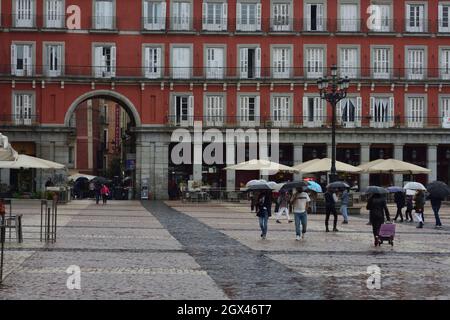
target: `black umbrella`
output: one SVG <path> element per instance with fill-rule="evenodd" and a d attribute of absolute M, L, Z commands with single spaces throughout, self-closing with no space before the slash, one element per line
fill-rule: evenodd
<path fill-rule="evenodd" d="M 111 182 L 111 180 L 109 180 L 103 177 L 95 177 L 92 181 L 92 182 L 100 184 L 106 184 Z"/>
<path fill-rule="evenodd" d="M 267 183 L 261 183 L 263 184 L 258 184 L 252 185 L 247 188 L 247 191 L 257 191 L 272 190 L 269 185 L 265 184 Z"/>
<path fill-rule="evenodd" d="M 443 182 L 439 181 L 435 181 L 427 185 L 427 190 L 431 197 L 437 198 L 444 199 L 450 195 L 450 187 L 446 184 Z"/>
<path fill-rule="evenodd" d="M 368 187 L 363 189 L 362 192 L 366 194 L 385 194 L 389 193 L 388 190 L 387 190 L 384 188 L 376 186 L 370 186 Z"/>
<path fill-rule="evenodd" d="M 283 186 L 280 190 L 280 192 L 290 191 L 294 189 L 300 189 L 298 190 L 304 189 L 308 187 L 308 183 L 304 181 L 299 181 L 295 182 L 289 182 L 283 185 Z"/>
<path fill-rule="evenodd" d="M 345 182 L 341 181 L 336 181 L 338 182 L 334 182 L 327 185 L 327 189 L 346 189 L 351 187 Z"/>

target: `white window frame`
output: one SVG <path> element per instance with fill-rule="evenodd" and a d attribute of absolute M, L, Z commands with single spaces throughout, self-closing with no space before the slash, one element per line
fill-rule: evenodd
<path fill-rule="evenodd" d="M 238 45 L 238 54 L 239 62 L 238 60 L 239 70 L 239 75 L 241 79 L 256 79 L 261 78 L 262 55 L 261 48 L 257 45 Z M 253 72 L 254 76 L 249 78 L 249 71 L 248 56 L 249 50 L 255 50 L 255 60 L 254 58 L 255 63 Z"/>
<path fill-rule="evenodd" d="M 93 69 L 94 77 L 99 78 L 112 78 L 116 76 L 117 58 L 117 48 L 115 44 L 111 43 L 93 43 Z M 110 48 L 110 64 L 111 65 L 107 66 L 106 56 L 101 52 L 99 48 L 103 51 L 105 47 L 106 48 Z"/>
<path fill-rule="evenodd" d="M 193 126 L 194 122 L 194 96 L 190 93 L 185 93 L 179 92 L 181 93 L 175 93 L 171 95 L 172 105 L 172 113 L 173 117 L 172 121 L 174 125 L 182 127 L 186 127 Z M 177 109 L 177 98 L 186 99 L 187 106 L 186 104 L 186 114 L 183 113 L 184 109 L 180 109 L 182 113 L 178 116 Z"/>
<path fill-rule="evenodd" d="M 406 74 L 408 80 L 423 80 L 426 78 L 427 62 L 427 47 L 417 47 L 405 46 L 405 54 L 407 63 Z"/>
<path fill-rule="evenodd" d="M 288 32 L 292 31 L 293 27 L 293 4 L 291 0 L 271 0 L 271 30 L 275 32 Z"/>
<path fill-rule="evenodd" d="M 202 29 L 206 31 L 226 31 L 228 23 L 228 6 L 227 2 L 209 0 L 209 1 L 204 0 L 202 4 Z M 213 17 L 209 16 L 210 11 L 209 9 L 210 5 L 214 7 L 213 13 Z M 218 6 L 220 10 L 220 17 L 217 16 L 216 6 Z M 213 23 L 209 23 L 212 19 Z M 219 20 L 219 23 L 216 22 Z"/>
<path fill-rule="evenodd" d="M 193 59 L 193 46 L 190 44 L 172 44 L 171 47 L 171 65 L 170 63 L 171 69 L 171 75 L 173 79 L 189 79 L 192 77 Z M 177 63 L 182 61 L 187 57 L 183 54 L 179 52 L 177 58 L 175 55 L 177 49 L 189 49 L 189 56 L 188 58 L 189 66 L 183 66 L 177 67 Z"/>
<path fill-rule="evenodd" d="M 44 5 L 45 28 L 54 29 L 60 29 L 65 27 L 65 0 L 45 0 Z"/>
<path fill-rule="evenodd" d="M 272 45 L 271 48 L 272 73 L 272 77 L 276 79 L 286 79 L 292 77 L 292 65 L 293 49 L 292 45 Z"/>
<path fill-rule="evenodd" d="M 63 75 L 64 73 L 64 43 L 58 42 L 43 42 L 43 59 L 44 71 L 47 77 L 58 77 Z M 56 70 L 52 70 L 51 66 L 55 64 L 55 61 L 59 68 Z M 52 57 L 54 61 L 51 61 L 51 57 L 49 55 L 52 53 L 57 55 Z M 56 48 L 57 49 L 52 49 L 53 52 L 50 51 L 50 48 Z"/>
<path fill-rule="evenodd" d="M 406 109 L 405 112 L 407 119 L 406 124 L 407 122 L 407 127 L 412 128 L 424 128 L 427 111 L 426 108 L 427 102 L 426 96 L 420 95 L 405 95 L 405 105 Z"/>
<path fill-rule="evenodd" d="M 274 127 L 288 127 L 291 125 L 292 121 L 293 107 L 292 109 L 293 94 L 271 94 L 271 118 Z"/>
<path fill-rule="evenodd" d="M 362 98 L 359 96 L 349 96 L 339 102 L 336 110 L 337 112 L 337 117 L 341 124 L 345 128 L 354 128 L 361 127 L 362 110 Z M 353 120 L 351 120 L 352 115 L 349 109 L 345 109 L 346 105 L 349 100 L 351 100 L 354 107 Z"/>
<path fill-rule="evenodd" d="M 245 127 L 254 127 L 259 126 L 260 122 L 260 98 L 259 94 L 249 93 L 238 94 L 237 100 L 238 98 L 238 122 L 240 126 Z M 250 113 L 250 100 L 252 97 L 254 100 L 254 108 L 252 116 Z"/>
<path fill-rule="evenodd" d="M 192 30 L 193 3 L 189 0 L 182 0 L 178 1 L 171 1 L 171 29 L 174 31 L 188 31 Z M 182 10 L 187 8 L 189 10 Z"/>
<path fill-rule="evenodd" d="M 166 1 L 143 0 L 143 26 L 144 30 L 156 31 L 165 30 L 166 26 L 166 19 L 167 5 Z M 154 12 L 156 6 L 160 6 L 160 9 L 156 11 L 156 14 L 159 10 L 161 12 L 159 16 L 157 14 L 155 17 L 155 10 Z M 153 16 L 151 17 L 149 16 L 149 12 L 150 6 L 154 7 L 152 8 Z"/>
<path fill-rule="evenodd" d="M 116 0 L 93 0 L 93 17 L 94 21 L 93 25 L 95 30 L 111 30 L 115 29 L 116 4 Z M 111 7 L 106 12 L 99 12 L 101 9 L 100 3 L 110 3 Z M 103 9 L 107 8 L 105 6 Z"/>
<path fill-rule="evenodd" d="M 443 46 L 439 47 L 439 62 L 440 78 L 444 80 L 450 80 L 450 45 L 449 47 L 445 46 L 446 47 Z"/>
<path fill-rule="evenodd" d="M 373 2 L 372 5 L 375 5 L 382 6 L 380 14 L 381 23 L 378 23 L 375 20 L 375 28 L 370 30 L 372 32 L 391 32 L 393 28 L 393 5 L 391 1 L 387 2 L 386 1 L 382 2 Z M 371 15 L 375 14 L 374 10 L 371 14 Z"/>
<path fill-rule="evenodd" d="M 340 0 L 338 8 L 339 12 L 339 20 L 338 27 L 340 32 L 360 32 L 360 5 L 359 1 L 344 1 Z M 348 11 L 343 8 L 345 6 L 351 6 L 356 6 L 356 16 L 352 17 Z"/>
<path fill-rule="evenodd" d="M 390 79 L 392 76 L 392 69 L 393 71 L 392 60 L 393 50 L 392 46 L 371 46 L 371 63 L 372 77 L 375 79 Z M 377 50 L 387 50 L 385 54 L 377 54 Z"/>
<path fill-rule="evenodd" d="M 158 79 L 163 77 L 164 63 L 164 45 L 160 44 L 161 45 L 155 44 L 144 44 L 143 47 L 143 74 L 145 78 L 152 79 Z"/>
<path fill-rule="evenodd" d="M 26 76 L 30 76 L 34 75 L 35 59 L 35 42 L 13 42 L 11 46 L 11 74 L 14 76 L 22 77 Z M 17 57 L 18 50 L 17 46 L 23 46 L 22 53 L 23 51 L 23 69 L 18 69 L 17 66 L 18 55 Z"/>
<path fill-rule="evenodd" d="M 226 102 L 226 95 L 217 93 L 210 93 L 204 95 L 204 108 L 205 122 L 206 126 L 213 127 L 221 127 L 225 124 Z"/>
<path fill-rule="evenodd" d="M 236 7 L 236 30 L 243 32 L 252 32 L 261 31 L 262 9 L 262 5 L 258 0 L 252 1 L 242 0 L 238 0 Z M 254 4 L 255 8 L 255 12 L 254 23 L 250 23 L 252 19 L 249 8 L 244 9 L 243 6 L 249 6 Z M 244 13 L 248 13 L 244 19 L 243 15 Z"/>
<path fill-rule="evenodd" d="M 225 45 L 212 45 L 206 44 L 204 48 L 204 55 L 205 75 L 207 79 L 224 79 L 226 72 L 225 73 L 226 67 L 226 56 L 227 50 Z M 222 59 L 216 59 L 216 55 L 215 50 L 222 50 Z M 210 59 L 212 56 L 213 60 Z"/>
<path fill-rule="evenodd" d="M 371 96 L 370 101 L 370 114 L 371 118 L 370 123 L 370 127 L 375 128 L 390 128 L 394 126 L 394 115 L 395 101 L 393 96 L 379 95 L 374 95 L 376 96 Z M 385 108 L 376 110 L 377 100 L 382 100 L 380 99 L 386 100 L 387 104 Z"/>
<path fill-rule="evenodd" d="M 315 45 L 305 45 L 304 50 L 305 51 L 304 58 L 304 64 L 305 74 L 306 78 L 311 79 L 315 79 L 323 77 L 325 73 L 327 64 L 326 58 L 327 54 L 327 50 L 326 46 L 322 45 L 317 46 Z M 320 55 L 322 57 L 320 60 Z"/>
<path fill-rule="evenodd" d="M 322 32 L 327 30 L 327 2 L 320 0 L 308 0 L 304 2 L 304 30 L 310 32 Z M 316 13 L 316 17 L 315 19 L 316 23 L 315 28 L 313 28 L 311 14 L 311 10 L 312 6 L 319 6 L 316 8 L 320 8 Z"/>
<path fill-rule="evenodd" d="M 447 122 L 446 124 L 446 119 L 450 119 L 450 96 L 448 95 L 440 95 L 439 98 L 439 114 L 442 118 L 441 122 L 441 126 L 444 127 L 444 125 L 448 126 Z"/>
<path fill-rule="evenodd" d="M 316 95 L 312 96 L 308 95 L 303 97 L 303 126 L 309 128 L 318 128 L 323 126 L 326 122 L 326 118 L 327 114 L 326 105 L 325 101 Z M 311 113 L 309 109 L 309 103 L 310 99 L 313 99 L 313 115 L 309 114 Z"/>
<path fill-rule="evenodd" d="M 342 46 L 338 45 L 338 68 L 341 77 L 347 77 L 350 79 L 357 79 L 360 75 L 360 46 L 350 46 L 344 45 Z M 355 54 L 347 54 L 345 59 L 344 54 L 345 50 L 352 50 Z"/>
<path fill-rule="evenodd" d="M 25 125 L 27 126 L 32 125 L 33 120 L 33 116 L 35 116 L 35 96 L 34 92 L 22 91 L 14 91 L 12 95 L 12 110 L 14 125 Z M 20 100 L 19 96 L 22 97 Z M 21 102 L 21 105 L 18 103 Z"/>
<path fill-rule="evenodd" d="M 439 2 L 438 7 L 438 26 L 439 24 L 438 32 L 443 33 L 450 33 L 450 2 Z M 444 19 L 444 12 L 446 12 L 446 16 Z M 443 9 L 446 8 L 445 10 Z"/>
<path fill-rule="evenodd" d="M 14 20 L 13 18 L 15 28 L 34 28 L 36 24 L 36 0 L 14 0 Z"/>
<path fill-rule="evenodd" d="M 406 2 L 405 7 L 406 12 L 405 15 L 406 19 L 405 20 L 406 24 L 405 28 L 406 32 L 419 33 L 426 32 L 427 23 L 427 3 L 423 2 Z M 419 11 L 414 10 L 414 17 L 411 17 L 411 7 L 415 7 Z M 411 26 L 411 21 L 415 25 Z"/>

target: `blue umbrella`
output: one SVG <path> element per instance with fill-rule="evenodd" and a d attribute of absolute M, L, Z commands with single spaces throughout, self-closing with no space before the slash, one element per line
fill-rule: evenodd
<path fill-rule="evenodd" d="M 322 188 L 317 182 L 313 181 L 308 181 L 308 187 L 307 187 L 308 189 L 317 193 L 323 193 Z"/>
<path fill-rule="evenodd" d="M 387 189 L 389 192 L 390 193 L 404 192 L 403 188 L 395 186 L 390 186 L 392 187 L 388 187 Z"/>

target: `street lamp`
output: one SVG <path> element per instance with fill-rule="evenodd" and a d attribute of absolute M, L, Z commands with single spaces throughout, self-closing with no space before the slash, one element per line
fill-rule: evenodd
<path fill-rule="evenodd" d="M 350 82 L 348 78 L 337 78 L 337 66 L 333 65 L 331 68 L 331 77 L 330 82 L 327 77 L 321 78 L 317 81 L 318 88 L 320 93 L 320 98 L 326 100 L 331 104 L 332 108 L 332 160 L 330 178 L 330 182 L 334 182 L 337 181 L 336 163 L 336 106 L 339 101 L 346 98 Z"/>

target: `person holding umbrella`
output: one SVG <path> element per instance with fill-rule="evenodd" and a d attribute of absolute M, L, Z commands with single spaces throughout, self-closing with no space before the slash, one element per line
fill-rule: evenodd
<path fill-rule="evenodd" d="M 414 199 L 416 216 L 417 215 L 422 219 L 419 219 L 419 225 L 416 227 L 419 228 L 423 228 L 424 222 L 424 213 L 425 199 L 425 195 L 423 191 L 421 190 L 417 190 Z"/>
<path fill-rule="evenodd" d="M 402 211 L 403 207 L 405 207 L 405 195 L 402 191 L 398 191 L 394 193 L 394 202 L 396 203 L 397 209 L 397 213 L 394 219 L 394 221 L 397 221 L 398 217 L 400 217 L 402 222 L 404 221 Z"/>
<path fill-rule="evenodd" d="M 406 197 L 406 207 L 405 216 L 406 222 L 413 222 L 412 211 L 414 206 L 413 205 L 413 197 L 410 193 L 409 195 L 407 190 Z"/>
<path fill-rule="evenodd" d="M 325 220 L 326 232 L 330 232 L 329 229 L 329 220 L 331 213 L 334 217 L 333 230 L 333 232 L 338 232 L 337 226 L 337 222 L 338 218 L 336 209 L 335 204 L 336 206 L 337 199 L 336 195 L 331 187 L 328 187 L 326 192 L 324 195 L 325 199 L 326 211 L 326 218 Z"/>
<path fill-rule="evenodd" d="M 296 238 L 297 241 L 304 239 L 306 231 L 307 225 L 307 214 L 308 204 L 310 201 L 308 194 L 301 189 L 296 188 L 296 191 L 292 197 L 291 201 L 293 208 L 295 220 Z"/>
<path fill-rule="evenodd" d="M 374 245 L 377 246 L 379 245 L 379 233 L 381 226 L 385 221 L 385 216 L 387 221 L 390 221 L 390 216 L 385 197 L 380 193 L 371 193 L 367 203 L 366 209 L 369 210 L 370 220 L 372 224 L 372 228 L 374 237 Z"/>
<path fill-rule="evenodd" d="M 442 224 L 439 216 L 439 212 L 441 207 L 442 201 L 443 200 L 450 195 L 450 187 L 444 183 L 439 181 L 436 181 L 431 183 L 427 186 L 427 190 L 429 194 L 428 199 L 430 200 L 433 212 L 435 216 L 436 223 L 435 228 L 440 229 L 442 228 Z"/>
<path fill-rule="evenodd" d="M 350 198 L 349 194 L 348 189 L 344 189 L 341 195 L 341 206 L 340 210 L 342 215 L 344 219 L 343 224 L 348 224 L 348 212 L 349 198 Z"/>
<path fill-rule="evenodd" d="M 285 214 L 288 221 L 288 223 L 292 223 L 292 220 L 290 219 L 289 212 L 289 204 L 290 196 L 288 192 L 284 190 L 281 190 L 277 201 L 278 207 L 278 211 L 276 211 L 277 218 L 276 222 L 281 224 L 280 218 Z"/>
<path fill-rule="evenodd" d="M 257 202 L 257 215 L 259 219 L 259 223 L 261 231 L 261 239 L 265 240 L 267 236 L 268 226 L 268 220 L 271 215 L 272 198 L 272 194 L 271 190 L 264 190 L 259 194 Z"/>

